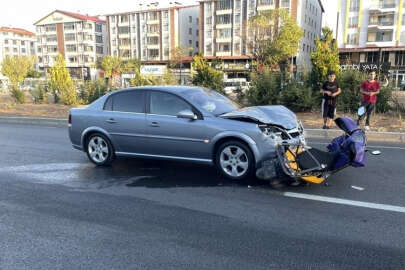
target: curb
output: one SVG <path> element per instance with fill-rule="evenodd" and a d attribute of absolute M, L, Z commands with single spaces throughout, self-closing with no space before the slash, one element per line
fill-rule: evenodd
<path fill-rule="evenodd" d="M 365 133 L 368 141 L 392 142 L 401 143 L 405 143 L 405 133 L 395 132 L 384 132 L 366 131 Z M 312 138 L 328 139 L 332 139 L 343 134 L 343 131 L 335 129 L 326 130 L 320 129 L 305 129 L 307 137 Z"/>
<path fill-rule="evenodd" d="M 40 118 L 30 117 L 8 116 L 0 116 L 0 123 L 5 123 L 28 124 L 36 124 L 53 126 L 62 127 L 67 127 L 67 119 L 53 118 Z M 401 143 L 405 143 L 405 133 L 397 132 L 381 132 L 367 131 L 366 136 L 368 141 L 392 142 Z M 343 131 L 335 129 L 326 130 L 320 129 L 305 129 L 306 137 L 310 138 L 325 139 L 332 139 L 343 134 Z"/>
<path fill-rule="evenodd" d="M 62 127 L 67 127 L 67 119 L 51 118 L 41 118 L 29 117 L 9 116 L 0 116 L 0 123 L 4 123 L 23 124 L 36 124 L 53 126 Z"/>

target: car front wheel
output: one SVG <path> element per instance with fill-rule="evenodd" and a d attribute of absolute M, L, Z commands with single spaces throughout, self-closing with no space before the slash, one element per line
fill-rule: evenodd
<path fill-rule="evenodd" d="M 91 161 L 95 164 L 99 166 L 108 165 L 113 161 L 114 155 L 112 146 L 110 142 L 106 136 L 96 133 L 98 134 L 93 134 L 88 138 L 86 148 L 87 155 L 90 160 Z"/>
<path fill-rule="evenodd" d="M 232 180 L 240 180 L 245 179 L 253 175 L 254 167 L 254 160 L 253 155 L 250 149 L 244 144 L 238 141 L 229 141 L 222 144 L 218 149 L 216 156 L 216 165 L 223 175 L 228 178 Z"/>

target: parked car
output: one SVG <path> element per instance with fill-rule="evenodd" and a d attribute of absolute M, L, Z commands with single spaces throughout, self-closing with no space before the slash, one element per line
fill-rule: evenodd
<path fill-rule="evenodd" d="M 149 86 L 119 90 L 106 94 L 86 107 L 70 109 L 69 118 L 69 136 L 74 148 L 84 151 L 90 160 L 97 165 L 106 165 L 111 163 L 115 157 L 129 157 L 154 158 L 195 162 L 215 165 L 223 175 L 231 179 L 238 180 L 255 174 L 262 178 L 259 169 L 273 165 L 276 172 L 276 145 L 283 141 L 291 143 L 304 141 L 304 130 L 293 112 L 283 106 L 268 106 L 242 107 L 219 93 L 205 88 L 184 86 Z"/>

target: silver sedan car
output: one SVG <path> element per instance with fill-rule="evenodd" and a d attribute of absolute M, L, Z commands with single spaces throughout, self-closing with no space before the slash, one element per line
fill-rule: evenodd
<path fill-rule="evenodd" d="M 89 159 L 97 165 L 108 165 L 117 157 L 157 158 L 161 159 L 187 161 L 215 165 L 223 175 L 233 180 L 238 180 L 256 175 L 262 179 L 270 179 L 278 176 L 279 169 L 276 148 L 281 143 L 305 143 L 303 128 L 293 112 L 283 106 L 256 106 L 243 108 L 218 92 L 204 88 L 184 86 L 152 86 L 125 89 L 108 93 L 84 108 L 74 108 L 69 111 L 69 134 L 73 147 L 86 152 Z"/>

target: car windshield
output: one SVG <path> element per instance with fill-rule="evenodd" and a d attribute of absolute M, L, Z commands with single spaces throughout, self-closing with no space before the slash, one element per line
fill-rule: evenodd
<path fill-rule="evenodd" d="M 232 101 L 226 97 L 217 92 L 216 91 L 204 88 L 195 88 L 191 89 L 188 89 L 181 92 L 182 95 L 191 102 L 212 113 L 217 116 L 222 114 L 236 110 L 240 108 L 240 105 Z"/>

